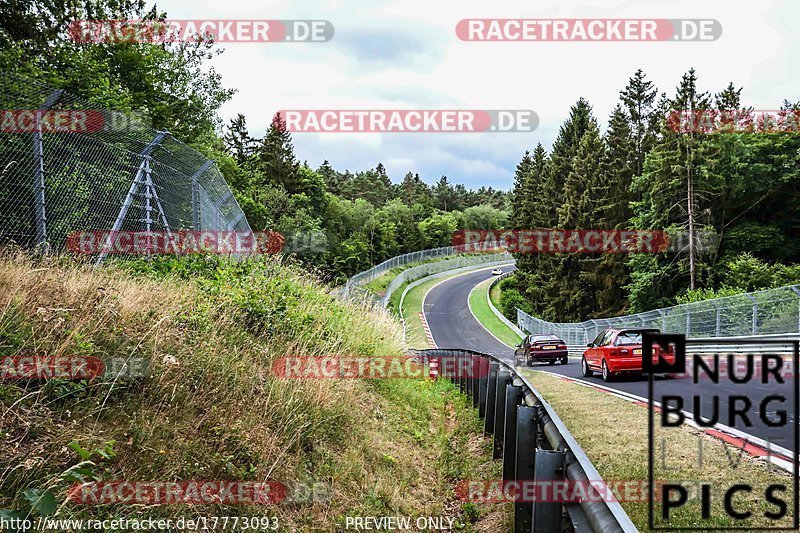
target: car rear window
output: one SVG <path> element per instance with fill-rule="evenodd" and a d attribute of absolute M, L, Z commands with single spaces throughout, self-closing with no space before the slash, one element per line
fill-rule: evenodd
<path fill-rule="evenodd" d="M 626 333 L 622 333 L 618 336 L 617 341 L 617 345 L 626 345 L 641 344 L 641 333 L 635 332 L 628 332 Z"/>
<path fill-rule="evenodd" d="M 621 332 L 618 336 L 616 342 L 617 345 L 627 345 L 642 344 L 642 331 L 630 331 L 628 332 Z"/>
<path fill-rule="evenodd" d="M 553 341 L 560 342 L 560 340 L 557 336 L 551 335 L 544 335 L 540 336 L 534 336 L 531 338 L 531 342 L 542 342 Z"/>

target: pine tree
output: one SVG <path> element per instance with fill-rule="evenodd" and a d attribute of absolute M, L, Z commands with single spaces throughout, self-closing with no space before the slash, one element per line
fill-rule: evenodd
<path fill-rule="evenodd" d="M 711 208 L 720 196 L 723 181 L 718 173 L 717 162 L 719 151 L 714 136 L 701 133 L 674 131 L 664 124 L 660 139 L 647 158 L 643 174 L 634 178 L 632 186 L 642 198 L 635 201 L 632 223 L 638 229 L 663 230 L 684 233 L 688 238 L 688 243 L 678 256 L 634 257 L 630 259 L 631 275 L 630 298 L 636 310 L 665 304 L 667 295 L 674 295 L 686 288 L 694 289 L 706 268 L 698 262 L 698 252 L 695 237 L 698 229 L 710 223 Z M 669 102 L 670 109 L 685 116 L 695 116 L 698 112 L 711 109 L 711 99 L 708 93 L 698 91 L 696 72 L 692 69 L 683 76 L 674 96 Z"/>
<path fill-rule="evenodd" d="M 636 170 L 639 156 L 625 111 L 618 105 L 610 115 L 608 129 L 605 137 L 608 150 L 605 162 L 604 174 L 608 180 L 609 194 L 609 199 L 604 216 L 610 229 L 620 229 L 626 227 L 629 220 L 632 215 L 630 204 L 632 200 L 631 183 Z"/>
<path fill-rule="evenodd" d="M 513 188 L 512 193 L 512 208 L 510 221 L 514 229 L 519 229 L 526 228 L 530 222 L 530 214 L 525 208 L 528 201 L 530 173 L 531 162 L 530 152 L 526 151 L 522 159 L 516 168 Z"/>
<path fill-rule="evenodd" d="M 263 139 L 258 151 L 259 167 L 264 179 L 268 182 L 280 184 L 291 194 L 299 192 L 299 171 L 300 165 L 294 156 L 291 135 L 287 130 L 285 121 L 278 112 L 274 118 L 267 133 Z"/>
<path fill-rule="evenodd" d="M 647 153 L 651 150 L 657 140 L 657 136 L 662 118 L 659 107 L 656 102 L 657 90 L 651 81 L 647 80 L 643 71 L 639 69 L 629 80 L 628 85 L 620 93 L 620 97 L 630 120 L 630 127 L 636 155 L 635 162 L 635 172 L 637 176 L 642 173 L 644 161 Z"/>
<path fill-rule="evenodd" d="M 239 113 L 236 118 L 231 119 L 227 130 L 223 136 L 223 141 L 227 150 L 236 160 L 240 167 L 244 167 L 255 151 L 257 144 L 257 140 L 250 136 L 246 123 L 246 119 L 244 115 Z"/>
<path fill-rule="evenodd" d="M 606 147 L 595 120 L 591 116 L 586 130 L 578 146 L 571 169 L 564 184 L 564 202 L 557 209 L 558 227 L 577 230 L 604 229 L 607 225 L 605 218 L 609 189 L 605 173 Z M 550 296 L 551 314 L 557 314 L 561 320 L 580 321 L 596 314 L 596 294 L 601 288 L 594 284 L 599 255 L 580 252 L 559 254 L 554 256 L 555 275 L 547 285 Z"/>
<path fill-rule="evenodd" d="M 564 186 L 573 168 L 578 147 L 584 134 L 594 121 L 591 115 L 591 107 L 585 99 L 581 98 L 570 108 L 570 115 L 561 127 L 550 156 L 542 173 L 541 186 L 531 223 L 540 228 L 564 228 L 559 223 L 558 211 L 566 201 L 573 201 Z M 575 272 L 575 267 L 554 254 L 540 254 L 525 268 L 527 276 L 522 277 L 526 285 L 519 288 L 538 313 L 549 320 L 561 320 L 564 316 L 556 295 L 559 293 L 561 280 Z"/>

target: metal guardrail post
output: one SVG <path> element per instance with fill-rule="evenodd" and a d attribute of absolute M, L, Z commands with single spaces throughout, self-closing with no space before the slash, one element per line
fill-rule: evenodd
<path fill-rule="evenodd" d="M 510 481 L 514 480 L 515 473 L 516 451 L 517 415 L 517 409 L 522 397 L 522 386 L 508 385 L 506 389 L 505 403 L 504 432 L 502 458 L 503 463 L 502 468 L 502 478 L 504 482 Z"/>
<path fill-rule="evenodd" d="M 458 382 L 458 386 L 461 393 L 466 394 L 467 387 L 466 386 L 466 380 L 465 371 L 467 356 L 466 354 L 461 354 L 457 361 L 456 374 Z"/>
<path fill-rule="evenodd" d="M 517 431 L 515 448 L 516 454 L 514 480 L 522 482 L 527 482 L 533 480 L 535 475 L 534 468 L 537 443 L 538 421 L 536 408 L 521 404 L 517 409 Z M 530 532 L 532 528 L 533 512 L 533 502 L 517 501 L 514 505 L 514 532 Z"/>
<path fill-rule="evenodd" d="M 560 479 L 564 479 L 565 451 L 537 450 L 535 457 L 534 474 L 534 480 L 537 484 L 541 482 L 545 484 Z M 550 533 L 562 531 L 562 502 L 535 501 L 533 505 L 533 533 Z"/>
<path fill-rule="evenodd" d="M 501 368 L 498 372 L 496 383 L 494 423 L 494 437 L 493 458 L 498 459 L 502 457 L 504 436 L 505 420 L 506 388 L 511 384 L 510 373 L 507 369 Z"/>
<path fill-rule="evenodd" d="M 484 432 L 486 436 L 494 434 L 496 395 L 496 385 L 498 377 L 498 373 L 500 366 L 498 362 L 491 361 L 487 381 L 484 427 Z"/>
<path fill-rule="evenodd" d="M 480 391 L 479 386 L 479 377 L 482 370 L 482 364 L 483 358 L 479 356 L 470 356 L 470 365 L 469 369 L 470 383 L 470 392 L 472 400 L 472 404 L 473 408 L 478 408 Z"/>
<path fill-rule="evenodd" d="M 489 372 L 490 364 L 489 360 L 481 356 L 479 360 L 480 367 L 477 381 L 478 393 L 478 413 L 480 418 L 484 419 L 486 416 L 487 394 L 487 384 L 489 380 Z"/>

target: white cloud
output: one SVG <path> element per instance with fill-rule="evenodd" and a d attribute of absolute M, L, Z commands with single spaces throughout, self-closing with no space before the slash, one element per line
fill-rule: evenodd
<path fill-rule="evenodd" d="M 264 2 L 257 0 L 162 0 L 157 4 L 173 18 L 329 19 L 336 30 L 331 43 L 221 44 L 227 51 L 214 63 L 226 85 L 239 91 L 221 111 L 224 119 L 244 112 L 254 133 L 262 134 L 276 109 L 381 109 L 414 108 L 533 109 L 540 115 L 540 129 L 532 134 L 393 134 L 387 135 L 307 134 L 295 136 L 297 157 L 315 165 L 327 159 L 337 168 L 359 170 L 383 161 L 395 182 L 411 169 L 431 183 L 446 173 L 452 181 L 505 188 L 512 186 L 514 169 L 523 152 L 540 142 L 549 147 L 570 107 L 581 95 L 589 100 L 600 123 L 604 124 L 630 74 L 641 67 L 660 90 L 671 94 L 685 70 L 696 67 L 702 89 L 716 92 L 732 81 L 743 88 L 744 101 L 757 108 L 775 108 L 785 99 L 800 100 L 800 81 L 796 67 L 799 48 L 795 25 L 800 15 L 800 4 L 793 0 L 764 0 L 756 3 L 730 0 L 676 0 L 670 1 L 596 0 L 574 4 L 560 0 L 511 0 L 502 3 L 471 0 L 453 3 L 411 0 L 345 2 L 337 0 Z M 464 43 L 455 36 L 455 24 L 462 18 L 496 18 L 716 18 L 724 26 L 721 38 L 715 42 L 601 43 Z"/>

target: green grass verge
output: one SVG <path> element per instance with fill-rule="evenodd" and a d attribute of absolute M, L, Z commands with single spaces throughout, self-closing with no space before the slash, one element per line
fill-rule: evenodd
<path fill-rule="evenodd" d="M 288 356 L 401 356 L 401 332 L 396 321 L 384 313 L 333 298 L 321 282 L 296 265 L 268 257 L 245 261 L 202 258 L 160 259 L 94 268 L 56 257 L 35 260 L 22 256 L 0 256 L 0 358 L 42 354 L 106 358 L 135 357 L 147 362 L 149 373 L 140 379 L 100 377 L 90 380 L 21 380 L 0 382 L 0 436 L 4 444 L 0 458 L 0 517 L 36 517 L 57 512 L 57 518 L 167 518 L 209 516 L 275 516 L 284 531 L 337 531 L 346 515 L 451 516 L 462 530 L 473 531 L 495 514 L 492 506 L 463 505 L 452 490 L 459 479 L 498 475 L 480 431 L 480 420 L 458 391 L 443 380 L 350 380 L 278 379 L 272 371 L 276 358 Z M 209 504 L 189 506 L 78 505 L 66 499 L 69 487 L 78 479 L 93 480 L 174 481 L 178 480 L 277 481 L 320 484 L 330 488 L 331 501 L 272 506 L 265 514 L 263 506 Z"/>
<path fill-rule="evenodd" d="M 487 294 L 489 286 L 494 279 L 489 279 L 478 285 L 471 293 L 469 299 L 469 305 L 473 314 L 482 325 L 496 337 L 506 344 L 512 347 L 516 346 L 522 338 L 498 318 L 490 307 L 488 301 Z"/>
<path fill-rule="evenodd" d="M 491 287 L 489 294 L 489 297 L 493 305 L 499 310 L 501 309 L 501 290 L 500 283 L 498 283 Z"/>
<path fill-rule="evenodd" d="M 788 519 L 774 524 L 763 516 L 765 510 L 775 511 L 777 507 L 764 503 L 764 488 L 773 483 L 784 483 L 788 490 L 779 496 L 787 502 L 792 502 L 791 475 L 745 453 L 738 448 L 687 426 L 665 429 L 659 428 L 654 439 L 656 443 L 655 480 L 683 480 L 692 484 L 694 496 L 686 505 L 674 511 L 669 526 L 695 528 L 724 527 L 740 530 L 745 527 L 789 527 Z M 522 370 L 557 412 L 606 482 L 638 481 L 640 487 L 646 487 L 648 468 L 647 408 L 591 388 L 540 371 Z M 752 511 L 753 517 L 747 520 L 736 520 L 727 516 L 723 508 L 724 491 L 738 482 L 754 487 L 751 494 L 740 493 L 733 499 L 736 511 Z M 644 501 L 621 501 L 622 506 L 640 531 L 648 530 L 648 502 Z M 699 483 L 709 483 L 712 487 L 711 520 L 700 520 Z M 660 518 L 660 506 L 655 512 Z M 701 461 L 698 452 L 703 449 Z M 647 495 L 645 490 L 638 499 Z"/>

